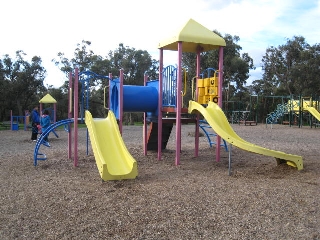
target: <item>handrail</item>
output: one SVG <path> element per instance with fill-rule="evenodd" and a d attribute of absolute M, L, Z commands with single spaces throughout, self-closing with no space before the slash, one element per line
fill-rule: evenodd
<path fill-rule="evenodd" d="M 186 95 L 186 91 L 187 91 L 186 87 L 187 83 L 187 72 L 185 68 L 182 68 L 184 72 L 184 92 L 182 92 L 182 97 Z"/>
<path fill-rule="evenodd" d="M 197 79 L 197 76 L 196 76 L 192 78 L 191 83 L 191 96 L 194 101 L 197 101 L 197 99 L 195 99 L 195 95 L 194 84 Z"/>

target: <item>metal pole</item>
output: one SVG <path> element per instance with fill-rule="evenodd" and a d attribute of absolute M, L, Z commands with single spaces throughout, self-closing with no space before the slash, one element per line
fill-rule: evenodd
<path fill-rule="evenodd" d="M 143 150 L 145 157 L 147 154 L 147 123 L 146 118 L 147 114 L 148 113 L 144 112 L 143 117 Z M 148 75 L 146 73 L 144 76 L 144 86 L 148 85 L 147 84 Z"/>
<path fill-rule="evenodd" d="M 228 175 L 231 176 L 232 172 L 231 166 L 232 162 L 231 158 L 232 144 L 229 144 L 229 150 L 228 154 L 229 158 L 229 166 Z"/>
<path fill-rule="evenodd" d="M 158 94 L 159 92 L 158 99 L 158 160 L 161 160 L 162 148 L 162 106 L 163 100 L 162 95 L 163 85 L 163 48 L 161 48 L 159 54 L 160 52 L 159 67 L 159 79 Z"/>
<path fill-rule="evenodd" d="M 72 117 L 72 88 L 73 84 L 72 77 L 72 72 L 70 72 L 69 75 L 69 83 L 68 94 L 69 98 L 68 111 L 68 118 L 71 119 Z M 68 141 L 68 159 L 71 159 L 72 155 L 72 137 L 71 124 L 69 123 Z"/>
<path fill-rule="evenodd" d="M 180 163 L 181 143 L 181 113 L 182 101 L 181 97 L 182 81 L 181 71 L 182 67 L 182 43 L 180 40 L 178 43 L 178 61 L 177 80 L 176 99 L 176 152 L 175 165 L 179 165 Z"/>
<path fill-rule="evenodd" d="M 79 78 L 78 80 L 79 71 L 77 67 L 75 70 L 75 74 L 74 91 L 74 166 L 78 166 L 78 101 L 78 86 Z"/>
<path fill-rule="evenodd" d="M 220 46 L 219 49 L 219 79 L 218 96 L 218 105 L 221 109 L 222 107 L 222 95 L 223 77 L 223 47 Z M 220 161 L 220 152 L 221 138 L 218 134 L 216 142 L 216 160 L 217 162 Z"/>

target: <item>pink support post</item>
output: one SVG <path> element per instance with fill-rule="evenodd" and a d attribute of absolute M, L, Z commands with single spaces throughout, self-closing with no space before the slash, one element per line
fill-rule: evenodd
<path fill-rule="evenodd" d="M 72 78 L 72 72 L 70 72 L 69 75 L 69 80 L 68 99 L 68 118 L 71 119 L 72 117 L 72 85 L 73 87 Z M 72 136 L 71 125 L 70 123 L 70 128 L 68 134 L 68 159 L 71 159 L 72 155 Z"/>
<path fill-rule="evenodd" d="M 200 115 L 201 114 L 197 113 L 195 127 L 195 149 L 194 156 L 197 157 L 198 157 L 199 153 L 199 119 Z M 200 57 L 201 49 L 200 46 L 197 50 L 196 63 L 196 86 L 195 101 L 198 101 L 198 91 L 197 87 L 198 83 L 198 79 L 200 75 Z"/>
<path fill-rule="evenodd" d="M 147 114 L 148 113 L 144 112 L 143 123 L 143 150 L 145 157 L 147 154 L 147 122 L 146 120 Z M 148 75 L 145 74 L 144 77 L 144 86 L 146 86 L 147 85 Z"/>
<path fill-rule="evenodd" d="M 177 75 L 176 104 L 176 152 L 175 165 L 179 165 L 180 163 L 181 143 L 181 116 L 182 100 L 181 96 L 182 84 L 182 71 L 181 73 L 182 67 L 182 43 L 180 40 L 178 43 L 178 66 Z"/>
<path fill-rule="evenodd" d="M 220 46 L 219 49 L 219 76 L 218 74 L 219 79 L 218 98 L 218 104 L 221 108 L 222 106 L 222 94 L 223 76 L 223 47 Z M 220 160 L 220 154 L 221 142 L 221 138 L 218 134 L 217 136 L 216 143 L 216 161 L 219 162 Z"/>
<path fill-rule="evenodd" d="M 120 78 L 119 95 L 119 129 L 121 136 L 122 134 L 122 129 L 123 113 L 123 69 L 120 69 Z"/>
<path fill-rule="evenodd" d="M 161 48 L 159 54 L 160 52 L 159 67 L 159 87 L 158 94 L 159 92 L 158 99 L 158 160 L 161 160 L 162 148 L 162 103 L 163 101 L 162 96 L 162 92 L 163 86 L 162 88 L 163 80 L 163 48 Z"/>
<path fill-rule="evenodd" d="M 74 166 L 77 167 L 78 165 L 78 86 L 79 78 L 78 80 L 79 75 L 79 71 L 77 67 L 75 70 L 74 93 Z"/>

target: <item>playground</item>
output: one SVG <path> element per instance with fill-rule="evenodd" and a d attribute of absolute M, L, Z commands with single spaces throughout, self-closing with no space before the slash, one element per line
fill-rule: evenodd
<path fill-rule="evenodd" d="M 224 39 L 190 19 L 177 35 L 159 43 L 159 79 L 149 79 L 145 74 L 143 86 L 124 85 L 124 74 L 121 68 L 118 76 L 100 76 L 90 71 L 79 72 L 78 67 L 69 73 L 68 106 L 68 118 L 53 123 L 43 131 L 35 143 L 30 141 L 30 131 L 0 131 L 0 149 L 1 202 L 0 239 L 314 239 L 320 239 L 319 221 L 320 217 L 319 207 L 319 128 L 301 127 L 276 124 L 273 120 L 271 129 L 263 124 L 238 124 L 230 123 L 222 109 L 223 57 L 223 48 L 226 44 Z M 109 82 L 108 97 L 104 96 L 104 109 L 108 115 L 105 119 L 91 115 L 89 103 L 89 82 L 92 77 L 99 77 Z M 188 101 L 188 106 L 184 106 L 182 98 L 186 91 L 186 81 L 182 77 L 182 52 L 192 52 L 196 54 L 196 76 L 192 80 L 191 97 Z M 219 52 L 218 66 L 201 70 L 200 65 L 201 52 L 214 49 Z M 143 112 L 143 126 L 123 126 L 123 112 Z M 175 50 L 178 54 L 178 66 L 163 66 L 163 50 Z M 307 107 L 320 121 L 320 113 L 312 106 Z M 77 126 L 83 116 L 87 128 Z M 200 137 L 199 127 L 205 133 Z M 50 133 L 49 142 L 44 138 Z"/>
<path fill-rule="evenodd" d="M 237 134 L 248 141 L 273 149 L 303 156 L 305 169 L 299 170 L 285 164 L 277 165 L 273 157 L 255 154 L 236 147 L 232 147 L 232 175 L 228 176 L 228 154 L 221 146 L 221 161 L 216 163 L 215 156 L 216 147 L 209 147 L 206 137 L 200 137 L 199 150 L 199 157 L 194 157 L 194 137 L 190 136 L 194 131 L 194 125 L 182 125 L 182 144 L 180 165 L 175 165 L 175 134 L 171 134 L 167 147 L 159 162 L 156 152 L 149 151 L 146 157 L 142 151 L 142 126 L 123 126 L 123 138 L 129 152 L 137 161 L 139 174 L 137 178 L 130 180 L 102 182 L 97 170 L 96 162 L 90 145 L 88 157 L 86 153 L 86 128 L 79 129 L 79 166 L 75 168 L 72 160 L 67 160 L 67 132 L 58 129 L 59 138 L 50 135 L 51 148 L 46 148 L 47 160 L 34 167 L 32 154 L 35 144 L 30 141 L 30 131 L 0 131 L 1 185 L 1 204 L 0 239 L 235 239 L 319 239 L 320 195 L 319 129 L 291 127 L 284 125 L 275 125 L 271 129 L 262 124 L 256 126 L 232 125 Z"/>

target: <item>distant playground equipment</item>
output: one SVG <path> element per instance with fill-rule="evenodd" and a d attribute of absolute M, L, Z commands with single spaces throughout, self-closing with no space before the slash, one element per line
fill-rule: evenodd
<path fill-rule="evenodd" d="M 21 125 L 22 123 L 24 131 L 25 130 L 27 130 L 29 118 L 28 111 L 26 110 L 24 116 L 14 115 L 13 114 L 12 110 L 10 110 L 10 121 L 4 121 L 0 123 L 0 127 L 7 129 L 9 129 L 13 131 L 18 131 L 20 127 L 19 128 L 19 124 Z"/>
<path fill-rule="evenodd" d="M 296 125 L 302 127 L 303 123 L 303 119 L 306 117 L 311 127 L 314 125 L 318 127 L 320 120 L 320 112 L 319 114 L 320 106 L 319 101 L 314 100 L 309 97 L 301 97 L 297 100 L 291 96 L 286 102 L 277 105 L 277 107 L 274 111 L 267 115 L 266 120 L 266 127 L 269 123 L 272 129 L 272 124 L 281 123 L 281 124 Z"/>
<path fill-rule="evenodd" d="M 195 149 L 194 154 L 197 158 L 199 151 L 199 130 L 201 122 L 199 113 L 203 115 L 204 119 L 216 134 L 216 161 L 220 161 L 220 149 L 223 145 L 227 151 L 226 142 L 230 143 L 229 152 L 229 174 L 231 167 L 231 146 L 234 145 L 247 151 L 264 155 L 275 157 L 278 164 L 285 163 L 295 167 L 299 170 L 303 168 L 302 157 L 260 147 L 241 139 L 233 130 L 221 108 L 222 103 L 223 55 L 223 48 L 226 44 L 223 38 L 191 19 L 190 19 L 176 35 L 160 43 L 158 47 L 160 51 L 159 70 L 159 80 L 148 80 L 148 76 L 144 76 L 144 86 L 123 85 L 123 70 L 120 70 L 119 78 L 113 79 L 111 74 L 107 77 L 102 77 L 109 81 L 109 98 L 105 100 L 105 106 L 108 110 L 108 117 L 104 119 L 95 119 L 90 115 L 88 103 L 80 112 L 84 111 L 86 124 L 98 170 L 102 180 L 134 179 L 138 175 L 137 162 L 130 154 L 125 145 L 121 136 L 122 128 L 123 112 L 144 112 L 143 139 L 143 151 L 145 156 L 148 150 L 158 150 L 157 159 L 161 160 L 162 149 L 165 149 L 174 124 L 176 128 L 176 141 L 175 164 L 180 165 L 181 143 L 181 124 L 188 123 L 195 123 Z M 182 107 L 182 98 L 186 91 L 182 92 L 183 79 L 182 52 L 196 52 L 196 75 L 195 79 L 196 88 L 194 92 L 194 101 L 190 101 L 188 109 Z M 78 120 L 78 85 L 80 74 L 95 74 L 93 73 L 79 73 L 77 67 L 74 73 L 69 74 L 69 111 L 67 123 L 70 124 L 72 120 L 72 103 L 71 96 L 74 95 L 73 108 L 73 119 Z M 200 74 L 200 62 L 201 52 L 218 48 L 219 52 L 218 70 L 210 68 Z M 163 50 L 173 50 L 178 51 L 178 62 L 177 67 L 171 66 L 163 67 Z M 78 166 L 77 145 L 77 128 L 78 121 L 74 121 L 74 165 Z M 71 150 L 71 137 L 69 137 L 69 159 Z M 225 140 L 221 145 L 221 137 Z"/>
<path fill-rule="evenodd" d="M 41 115 L 44 109 L 43 108 L 43 104 L 53 104 L 53 108 L 54 109 L 50 108 L 51 109 L 45 108 L 49 110 L 51 122 L 54 123 L 56 122 L 56 106 L 57 102 L 49 93 L 47 94 L 41 99 L 40 98 L 39 104 L 40 102 L 40 113 Z"/>
<path fill-rule="evenodd" d="M 224 111 L 227 117 L 232 124 L 238 124 L 251 125 L 257 125 L 258 121 L 257 114 L 258 99 L 258 95 L 251 95 L 250 98 L 250 102 L 248 103 L 243 102 L 239 101 L 227 101 L 223 103 L 224 107 Z"/>
<path fill-rule="evenodd" d="M 25 131 L 29 129 L 27 128 L 30 128 L 30 114 L 29 110 L 25 110 L 24 112 L 24 116 L 13 115 L 12 110 L 10 112 L 10 121 L 4 122 L 1 123 L 1 126 L 6 128 L 10 128 L 12 131 L 16 131 L 19 130 L 19 124 L 23 124 L 23 128 Z M 56 120 L 56 100 L 49 94 L 48 94 L 45 96 L 39 101 L 40 105 L 40 114 L 42 111 L 42 104 L 45 103 L 54 103 L 54 109 L 50 109 L 50 117 L 52 122 L 54 123 Z"/>

